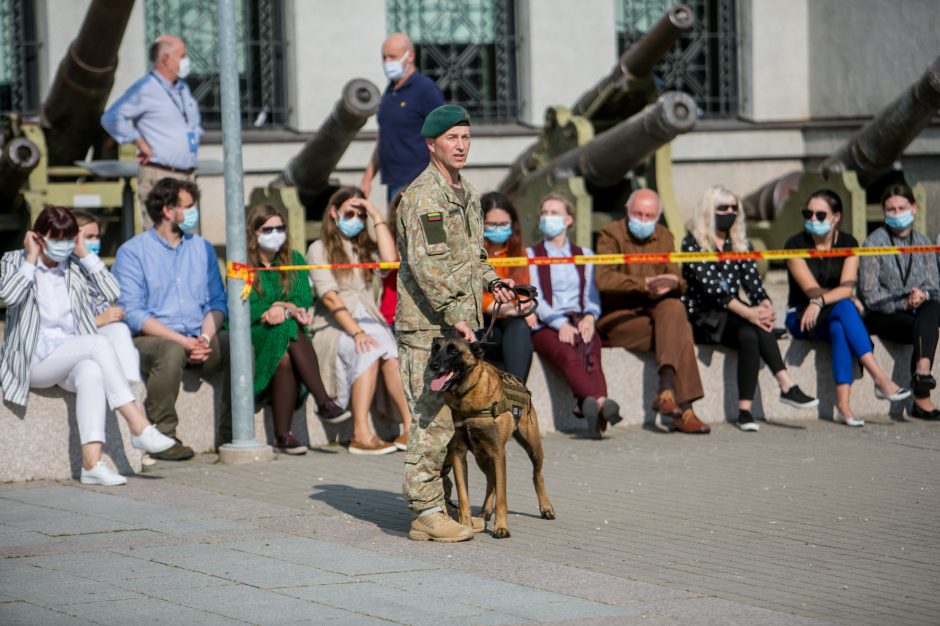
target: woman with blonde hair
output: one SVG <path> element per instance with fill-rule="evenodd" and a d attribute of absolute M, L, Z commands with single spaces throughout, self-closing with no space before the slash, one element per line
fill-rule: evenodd
<path fill-rule="evenodd" d="M 725 345 L 739 352 L 737 373 L 739 413 L 737 423 L 742 431 L 756 431 L 760 428 L 750 413 L 758 381 L 758 372 L 761 359 L 767 364 L 781 388 L 781 402 L 800 408 L 811 408 L 818 405 L 818 400 L 803 393 L 790 377 L 784 363 L 774 333 L 775 313 L 754 261 L 724 261 L 682 264 L 683 275 L 688 285 L 682 297 L 691 322 L 696 343 Z M 734 194 L 722 186 L 713 186 L 705 192 L 687 226 L 688 233 L 682 242 L 682 252 L 722 251 L 727 252 L 746 252 L 752 249 L 746 237 L 744 217 L 739 214 L 740 202 Z M 740 298 L 742 289 L 748 300 Z"/>
<path fill-rule="evenodd" d="M 400 376 L 397 346 L 390 328 L 380 312 L 373 288 L 374 270 L 358 268 L 336 268 L 310 271 L 311 282 L 318 297 L 311 326 L 314 333 L 313 344 L 324 366 L 324 382 L 343 405 L 348 398 L 354 422 L 353 435 L 347 450 L 353 454 L 378 455 L 406 449 L 411 419 Z M 341 187 L 332 195 L 322 221 L 321 238 L 312 243 L 307 253 L 307 262 L 313 265 L 331 264 L 338 265 L 397 260 L 397 251 L 387 223 L 357 187 Z M 382 441 L 372 430 L 369 423 L 369 409 L 372 404 L 380 369 L 390 398 L 398 409 L 403 421 L 403 433 L 393 442 Z M 365 227 L 367 218 L 373 219 L 376 241 L 372 239 Z"/>
<path fill-rule="evenodd" d="M 320 419 L 328 423 L 336 423 L 348 417 L 348 412 L 328 395 L 321 379 L 318 358 L 303 328 L 311 321 L 308 310 L 313 300 L 306 275 L 301 272 L 258 271 L 249 294 L 252 345 L 254 354 L 254 392 L 257 397 L 268 390 L 273 419 L 275 448 L 279 452 L 295 455 L 305 454 L 308 447 L 291 433 L 291 423 L 302 383 L 314 397 Z M 304 257 L 292 248 L 283 215 L 273 206 L 264 204 L 253 207 L 246 218 L 248 263 L 255 267 L 268 267 L 284 265 L 304 265 Z"/>

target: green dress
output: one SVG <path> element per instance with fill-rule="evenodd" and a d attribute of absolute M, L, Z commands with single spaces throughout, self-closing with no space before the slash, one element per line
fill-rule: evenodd
<path fill-rule="evenodd" d="M 254 392 L 257 396 L 268 387 L 278 363 L 288 349 L 289 341 L 296 337 L 298 325 L 294 319 L 288 319 L 274 327 L 261 321 L 262 316 L 275 301 L 290 302 L 301 308 L 308 309 L 313 305 L 313 298 L 306 272 L 296 271 L 290 273 L 290 288 L 288 293 L 284 295 L 280 272 L 264 271 L 256 274 L 256 281 L 261 285 L 262 293 L 258 292 L 253 286 L 250 292 L 251 337 L 254 354 Z M 296 251 L 291 251 L 291 265 L 302 265 L 306 263 L 304 256 Z"/>

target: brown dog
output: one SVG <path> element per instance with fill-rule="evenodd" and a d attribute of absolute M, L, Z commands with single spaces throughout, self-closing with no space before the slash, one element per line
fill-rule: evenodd
<path fill-rule="evenodd" d="M 459 523 L 471 526 L 471 509 L 468 496 L 466 454 L 470 449 L 487 480 L 483 517 L 489 520 L 495 510 L 494 537 L 509 538 L 506 489 L 506 445 L 511 435 L 524 448 L 533 465 L 533 479 L 541 516 L 546 519 L 555 519 L 554 510 L 547 496 L 541 471 L 543 456 L 537 417 L 528 391 L 520 380 L 500 370 L 482 359 L 482 346 L 457 338 L 434 338 L 429 365 L 433 378 L 430 389 L 444 392 L 446 402 L 452 411 L 455 433 L 448 447 L 448 459 L 452 467 L 458 496 Z"/>

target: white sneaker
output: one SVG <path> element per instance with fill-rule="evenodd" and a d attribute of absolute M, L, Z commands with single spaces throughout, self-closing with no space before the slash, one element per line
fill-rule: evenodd
<path fill-rule="evenodd" d="M 864 426 L 864 420 L 859 418 L 853 417 L 847 417 L 842 414 L 838 409 L 836 409 L 835 422 L 842 423 L 850 427 L 860 427 Z"/>
<path fill-rule="evenodd" d="M 122 485 L 126 484 L 127 480 L 124 476 L 112 471 L 104 461 L 100 461 L 91 469 L 87 471 L 83 466 L 80 479 L 81 484 L 112 486 Z"/>
<path fill-rule="evenodd" d="M 164 451 L 172 447 L 176 443 L 174 439 L 166 436 L 157 430 L 154 425 L 150 425 L 138 436 L 130 438 L 133 447 L 152 454 Z"/>

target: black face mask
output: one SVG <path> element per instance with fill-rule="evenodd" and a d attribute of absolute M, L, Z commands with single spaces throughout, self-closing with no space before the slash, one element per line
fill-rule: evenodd
<path fill-rule="evenodd" d="M 715 214 L 715 227 L 717 231 L 724 232 L 728 232 L 735 222 L 737 215 L 736 213 L 729 214 Z"/>

